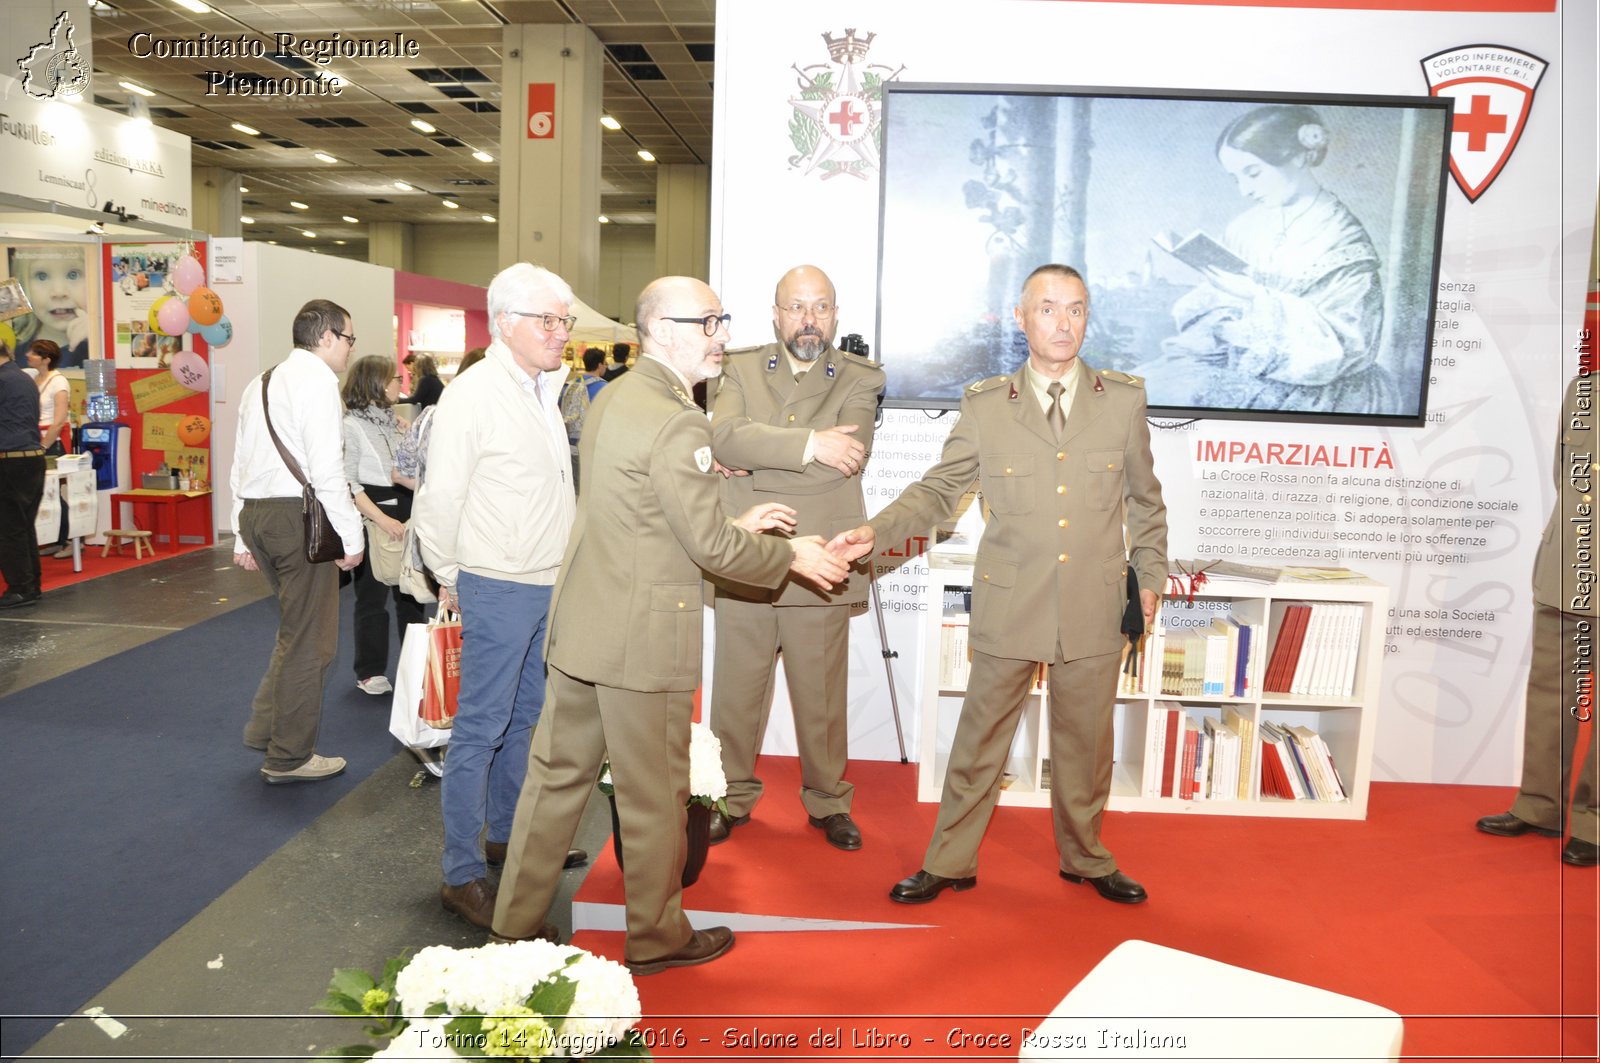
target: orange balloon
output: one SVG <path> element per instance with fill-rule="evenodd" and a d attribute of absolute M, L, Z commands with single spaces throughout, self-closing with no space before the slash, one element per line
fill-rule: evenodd
<path fill-rule="evenodd" d="M 195 414 L 184 417 L 177 426 L 177 434 L 179 439 L 185 446 L 198 447 L 205 443 L 209 437 L 211 426 L 209 419 L 203 415 Z"/>
<path fill-rule="evenodd" d="M 217 322 L 223 314 L 223 303 L 219 296 L 208 287 L 196 287 L 189 296 L 188 306 L 192 320 L 202 326 L 208 326 Z"/>

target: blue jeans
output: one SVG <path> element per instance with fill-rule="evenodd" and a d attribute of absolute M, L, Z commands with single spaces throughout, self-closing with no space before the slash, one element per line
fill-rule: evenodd
<path fill-rule="evenodd" d="M 458 706 L 442 777 L 441 800 L 445 839 L 442 865 L 446 884 L 463 885 L 488 874 L 478 838 L 487 822 L 489 841 L 509 841 L 516 804 L 526 774 L 531 735 L 543 708 L 546 679 L 543 653 L 552 587 L 485 578 L 461 570 L 456 585 L 462 619 L 462 652 Z"/>

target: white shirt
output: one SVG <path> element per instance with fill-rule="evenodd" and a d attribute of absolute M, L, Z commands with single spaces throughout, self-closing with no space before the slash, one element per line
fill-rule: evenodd
<path fill-rule="evenodd" d="M 311 484 L 339 535 L 347 555 L 362 553 L 365 546 L 361 520 L 351 500 L 343 462 L 342 424 L 344 413 L 336 374 L 320 357 L 298 347 L 272 371 L 270 387 L 272 427 Z M 272 440 L 262 409 L 262 390 L 259 375 L 246 387 L 240 408 L 234 463 L 229 475 L 234 501 L 231 519 L 236 555 L 249 552 L 240 534 L 240 517 L 245 499 L 298 498 L 303 491 Z"/>

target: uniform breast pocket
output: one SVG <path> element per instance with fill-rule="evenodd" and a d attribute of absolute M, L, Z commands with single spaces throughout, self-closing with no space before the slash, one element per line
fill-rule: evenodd
<path fill-rule="evenodd" d="M 1034 468 L 1033 456 L 1029 454 L 1000 454 L 984 459 L 981 468 L 980 490 L 992 511 L 1004 514 L 1024 514 L 1033 510 Z"/>
<path fill-rule="evenodd" d="M 649 649 L 648 660 L 651 673 L 663 677 L 690 675 L 699 664 L 702 633 L 702 590 L 699 582 L 685 583 L 658 584 L 651 588 L 650 608 L 648 625 Z"/>
<path fill-rule="evenodd" d="M 1086 455 L 1087 504 L 1095 510 L 1109 510 L 1117 506 L 1123 494 L 1124 464 L 1124 453 L 1119 449 L 1090 450 Z"/>

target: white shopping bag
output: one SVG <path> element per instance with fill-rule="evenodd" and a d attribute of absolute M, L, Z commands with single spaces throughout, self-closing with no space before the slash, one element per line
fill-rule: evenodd
<path fill-rule="evenodd" d="M 389 727 L 391 734 L 408 747 L 414 749 L 429 749 L 448 745 L 451 733 L 450 729 L 436 729 L 423 722 L 419 715 L 428 657 L 429 624 L 408 624 L 397 667 Z"/>

